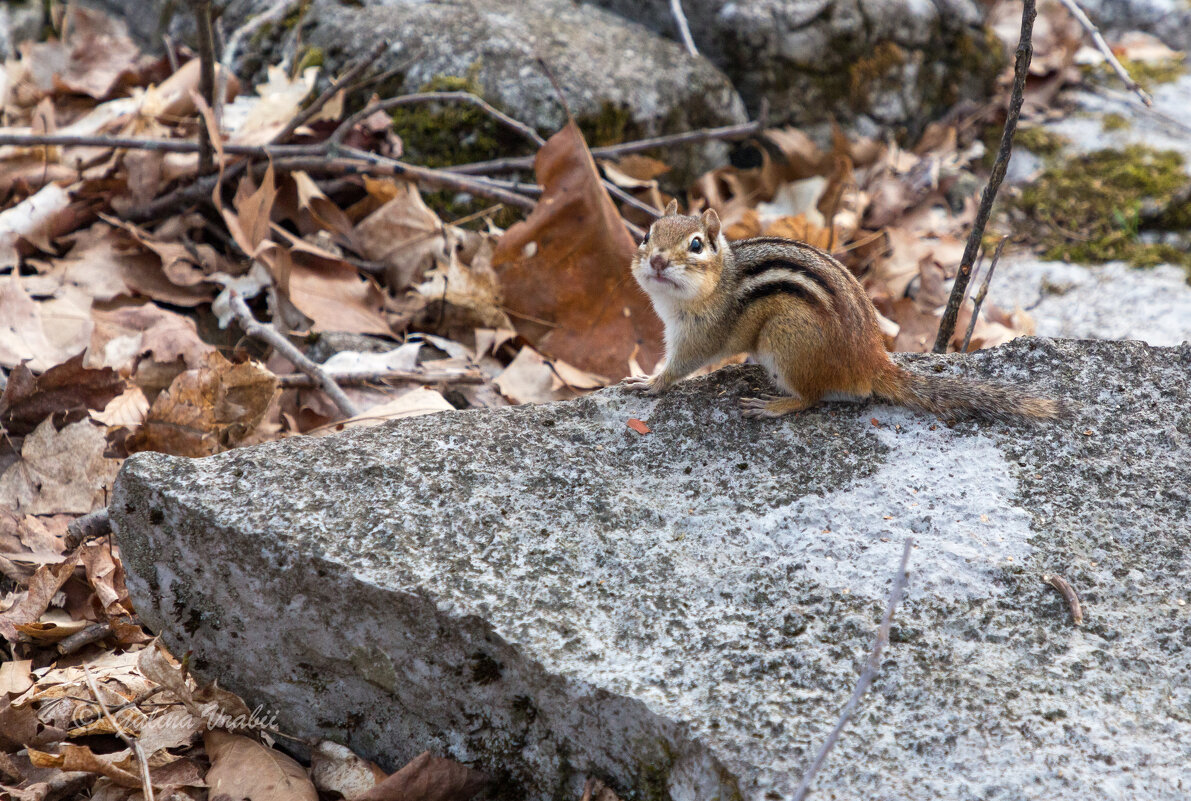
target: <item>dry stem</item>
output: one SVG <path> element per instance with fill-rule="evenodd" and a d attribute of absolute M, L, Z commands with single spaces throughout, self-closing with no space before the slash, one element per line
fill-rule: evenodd
<path fill-rule="evenodd" d="M 254 317 L 242 297 L 238 293 L 230 292 L 230 306 L 241 328 L 248 336 L 269 344 L 301 371 L 312 378 L 319 388 L 327 394 L 346 417 L 355 417 L 361 412 L 325 370 L 303 354 L 278 331 L 270 324 L 262 323 Z"/>
<path fill-rule="evenodd" d="M 1153 98 L 1147 91 L 1134 81 L 1114 54 L 1097 27 L 1078 4 L 1073 0 L 1059 0 L 1072 16 L 1084 29 L 1090 36 L 1096 49 L 1102 54 L 1114 71 L 1130 91 L 1134 92 L 1144 105 L 1148 107 L 1153 106 Z"/>
<path fill-rule="evenodd" d="M 973 300 L 973 309 L 960 352 L 967 352 L 968 350 L 981 307 L 987 295 L 993 273 L 1001 255 L 1003 249 L 1009 237 L 1004 235 L 997 245 L 987 271 Z"/>
<path fill-rule="evenodd" d="M 1035 0 L 1024 0 L 1020 36 L 1016 54 L 1015 75 L 1007 115 L 999 148 L 988 182 L 984 190 L 975 220 L 971 230 L 933 348 L 934 353 L 945 353 L 955 327 L 960 306 L 965 296 L 972 269 L 997 193 L 1006 173 L 1012 153 L 1013 141 L 1023 102 L 1024 88 L 1032 55 L 1032 30 L 1036 14 Z"/>
<path fill-rule="evenodd" d="M 409 381 L 424 384 L 449 383 L 483 383 L 485 379 L 483 375 L 473 370 L 463 371 L 441 371 L 437 372 L 416 370 L 381 370 L 379 371 L 336 374 L 328 373 L 329 377 L 341 386 L 353 386 L 384 383 L 388 381 Z M 317 386 L 315 379 L 305 373 L 278 376 L 278 386 L 284 388 L 309 388 Z"/>
<path fill-rule="evenodd" d="M 104 717 L 113 728 L 115 733 L 134 752 L 141 770 L 142 782 L 142 790 L 146 801 L 154 801 L 154 792 L 147 759 L 138 741 L 130 736 L 120 725 L 111 714 L 100 694 L 94 678 L 86 664 L 83 667 L 85 680 Z"/>
<path fill-rule="evenodd" d="M 860 700 L 880 670 L 880 654 L 888 643 L 893 614 L 905 588 L 907 577 L 907 566 L 913 543 L 913 538 L 907 538 L 885 612 L 879 627 L 877 636 L 858 682 L 851 696 L 843 709 L 835 726 L 819 750 L 792 797 L 792 801 L 802 801 L 806 796 L 813 779 L 824 763 L 827 756 L 857 708 Z"/>
<path fill-rule="evenodd" d="M 671 11 L 677 25 L 681 39 L 688 53 L 692 56 L 698 56 L 699 54 L 695 44 L 683 9 L 681 0 L 670 0 Z"/>

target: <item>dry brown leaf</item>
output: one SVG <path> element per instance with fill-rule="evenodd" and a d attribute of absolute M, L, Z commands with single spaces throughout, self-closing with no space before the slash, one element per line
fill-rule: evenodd
<path fill-rule="evenodd" d="M 535 174 L 545 191 L 528 219 L 511 227 L 499 241 L 492 260 L 501 284 L 506 307 L 518 330 L 545 353 L 615 380 L 628 374 L 628 355 L 640 346 L 639 360 L 652 367 L 661 355 L 661 325 L 649 301 L 630 276 L 629 265 L 636 247 L 604 188 L 578 126 L 572 121 L 541 148 L 535 159 Z"/>
<path fill-rule="evenodd" d="M 66 735 L 65 730 L 52 726 L 48 726 L 38 718 L 36 710 L 29 706 L 14 706 L 11 698 L 0 698 L 0 758 L 7 752 L 14 752 L 32 746 L 44 746 L 62 741 Z"/>
<path fill-rule="evenodd" d="M 128 388 L 120 395 L 114 398 L 106 405 L 102 411 L 91 411 L 91 418 L 108 427 L 125 427 L 132 428 L 141 424 L 147 415 L 150 408 L 150 404 L 143 391 L 139 386 L 133 385 Z"/>
<path fill-rule="evenodd" d="M 11 435 L 17 436 L 29 433 L 41 422 L 53 414 L 58 424 L 80 420 L 91 410 L 102 409 L 124 390 L 124 381 L 112 369 L 88 369 L 83 366 L 83 353 L 36 376 L 24 365 L 16 365 L 10 374 L 8 383 L 0 397 L 0 426 Z"/>
<path fill-rule="evenodd" d="M 552 361 L 545 358 L 532 348 L 527 346 L 522 348 L 514 359 L 497 377 L 494 382 L 502 394 L 516 404 L 533 403 L 542 403 L 573 398 L 578 394 L 561 381 L 553 366 Z M 597 386 L 604 385 L 593 381 Z M 585 377 L 590 374 L 579 373 Z"/>
<path fill-rule="evenodd" d="M 325 740 L 318 743 L 311 751 L 311 777 L 317 789 L 325 793 L 335 793 L 347 799 L 360 795 L 389 776 L 375 764 L 358 756 L 345 746 Z"/>
<path fill-rule="evenodd" d="M 131 748 L 111 754 L 94 754 L 89 747 L 62 743 L 57 754 L 45 752 L 30 748 L 28 754 L 32 763 L 38 767 L 57 768 L 67 771 L 80 771 L 102 775 L 123 787 L 139 789 L 142 785 L 139 770 Z"/>
<path fill-rule="evenodd" d="M 119 460 L 103 458 L 107 443 L 103 429 L 86 419 L 56 430 L 51 419 L 46 418 L 23 442 L 20 459 L 0 476 L 0 503 L 28 514 L 84 514 L 104 506 L 113 480 L 120 464 Z"/>
<path fill-rule="evenodd" d="M 367 792 L 354 797 L 352 801 L 468 801 L 486 787 L 491 779 L 485 774 L 455 761 L 424 752 Z"/>
<path fill-rule="evenodd" d="M 453 411 L 454 407 L 438 392 L 427 387 L 419 387 L 408 391 L 386 402 L 372 406 L 360 414 L 310 433 L 322 436 L 333 434 L 349 428 L 366 427 L 379 424 L 387 420 L 418 416 L 444 411 Z"/>
<path fill-rule="evenodd" d="M 288 297 L 295 307 L 314 322 L 314 330 L 367 334 L 392 335 L 392 329 L 384 312 L 384 295 L 371 276 L 362 276 L 355 267 L 341 260 L 327 260 L 299 252 L 295 253 L 289 268 L 290 274 Z"/>
<path fill-rule="evenodd" d="M 302 766 L 291 758 L 250 738 L 216 730 L 204 734 L 204 744 L 212 765 L 206 777 L 211 799 L 235 799 L 242 801 L 317 801 L 317 791 Z"/>
<path fill-rule="evenodd" d="M 50 237 L 71 204 L 69 192 L 52 183 L 46 185 L 35 194 L 0 213 L 0 268 L 16 266 L 19 261 L 17 246 L 20 240 L 28 241 L 40 250 L 51 251 Z"/>
<path fill-rule="evenodd" d="M 338 235 L 341 243 L 356 249 L 353 239 L 354 226 L 345 213 L 327 197 L 307 173 L 300 171 L 290 173 L 298 195 L 299 223 L 300 229 L 304 234 L 317 230 L 326 230 Z"/>
<path fill-rule="evenodd" d="M 81 558 L 76 552 L 59 564 L 42 566 L 37 570 L 29 581 L 29 585 L 15 605 L 0 614 L 0 634 L 10 641 L 17 641 L 17 625 L 24 625 L 36 621 L 45 613 L 54 597 L 62 587 L 71 577 Z"/>
<path fill-rule="evenodd" d="M 0 663 L 0 696 L 20 695 L 33 686 L 34 682 L 31 670 L 32 660 L 17 660 Z"/>
<path fill-rule="evenodd" d="M 415 184 L 406 181 L 380 185 L 393 193 L 393 197 L 366 217 L 356 226 L 354 234 L 359 253 L 365 258 L 387 264 L 390 269 L 390 286 L 401 289 L 414 283 L 439 260 L 445 258 L 449 239 L 438 216 L 426 206 Z"/>
<path fill-rule="evenodd" d="M 82 351 L 90 337 L 92 326 L 89 313 L 89 298 L 84 305 L 73 296 L 64 298 L 62 303 L 36 302 L 25 292 L 17 276 L 0 278 L 0 319 L 5 323 L 0 328 L 0 366 L 13 367 L 24 361 L 31 370 L 44 371 L 71 358 Z"/>
<path fill-rule="evenodd" d="M 211 352 L 200 368 L 186 371 L 178 376 L 167 390 L 158 395 L 140 429 L 125 442 L 129 452 L 149 450 L 190 457 L 209 455 L 234 446 L 260 423 L 276 390 L 277 377 L 255 362 L 233 364 L 217 352 Z"/>
<path fill-rule="evenodd" d="M 206 357 L 216 349 L 200 339 L 194 320 L 150 303 L 94 311 L 92 315 L 96 325 L 83 363 L 92 366 L 109 366 L 121 371 L 135 372 L 145 361 L 172 363 L 180 360 L 186 367 L 195 368 L 204 363 Z M 90 405 L 92 409 L 103 408 L 98 405 Z"/>
<path fill-rule="evenodd" d="M 791 217 L 782 217 L 769 224 L 763 231 L 765 236 L 778 236 L 801 241 L 823 250 L 830 250 L 834 244 L 840 241 L 839 237 L 834 237 L 829 230 L 809 221 L 806 214 L 801 214 Z"/>
<path fill-rule="evenodd" d="M 192 116 L 198 112 L 194 99 L 200 87 L 201 62 L 199 58 L 192 58 L 169 77 L 158 85 L 147 89 L 140 110 L 142 114 L 148 117 L 162 118 L 169 121 Z M 225 75 L 227 82 L 226 101 L 231 102 L 240 93 L 240 84 L 233 72 Z M 216 78 L 220 77 L 221 65 L 216 65 Z"/>
<path fill-rule="evenodd" d="M 500 285 L 491 262 L 493 250 L 492 244 L 486 240 L 472 256 L 470 265 L 464 265 L 455 250 L 451 248 L 445 261 L 425 276 L 427 280 L 415 288 L 427 304 L 426 315 L 434 317 L 437 330 L 447 332 L 478 327 L 511 330 L 514 325 L 501 307 Z"/>
<path fill-rule="evenodd" d="M 137 62 L 140 55 L 139 50 L 129 36 L 124 24 L 98 11 L 71 5 L 62 26 L 68 37 L 69 59 L 65 70 L 54 76 L 54 85 L 64 90 L 88 95 L 96 99 L 104 99 L 122 85 L 134 83 L 138 74 Z"/>
<path fill-rule="evenodd" d="M 86 620 L 73 618 L 69 612 L 63 609 L 49 609 L 36 621 L 25 624 L 15 624 L 15 630 L 32 642 L 44 645 L 56 643 L 86 628 L 90 622 Z"/>
<path fill-rule="evenodd" d="M 290 121 L 299 111 L 303 101 L 313 88 L 319 71 L 317 67 L 307 67 L 300 75 L 291 79 L 286 70 L 277 66 L 266 66 L 267 83 L 256 85 L 257 97 L 240 97 L 225 109 L 225 123 L 231 130 L 230 143 L 248 145 L 264 145 L 269 143 Z"/>

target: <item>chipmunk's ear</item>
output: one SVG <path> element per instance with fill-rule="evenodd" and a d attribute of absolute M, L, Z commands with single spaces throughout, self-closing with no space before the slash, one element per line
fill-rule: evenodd
<path fill-rule="evenodd" d="M 717 213 L 714 209 L 709 208 L 702 214 L 701 221 L 708 235 L 710 242 L 715 243 L 721 231 L 721 221 Z"/>
<path fill-rule="evenodd" d="M 676 199 L 670 201 L 665 210 L 664 216 L 673 216 L 678 214 L 678 204 Z"/>

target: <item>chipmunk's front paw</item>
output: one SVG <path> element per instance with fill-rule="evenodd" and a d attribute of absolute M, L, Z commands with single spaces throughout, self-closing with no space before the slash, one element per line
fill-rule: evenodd
<path fill-rule="evenodd" d="M 633 376 L 624 379 L 620 384 L 631 391 L 651 394 L 657 394 L 663 390 L 666 386 L 655 376 Z"/>

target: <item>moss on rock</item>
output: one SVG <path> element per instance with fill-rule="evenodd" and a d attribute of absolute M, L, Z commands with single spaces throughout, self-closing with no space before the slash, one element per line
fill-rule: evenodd
<path fill-rule="evenodd" d="M 1033 227 L 1032 236 L 1042 247 L 1045 258 L 1094 263 L 1123 260 L 1138 266 L 1173 263 L 1191 266 L 1191 254 L 1167 244 L 1146 242 L 1139 236 L 1143 208 L 1166 206 L 1188 181 L 1181 155 L 1173 151 L 1161 151 L 1139 145 L 1133 145 L 1120 150 L 1101 150 L 1051 162 L 1036 181 L 1024 189 L 1015 204 Z"/>

